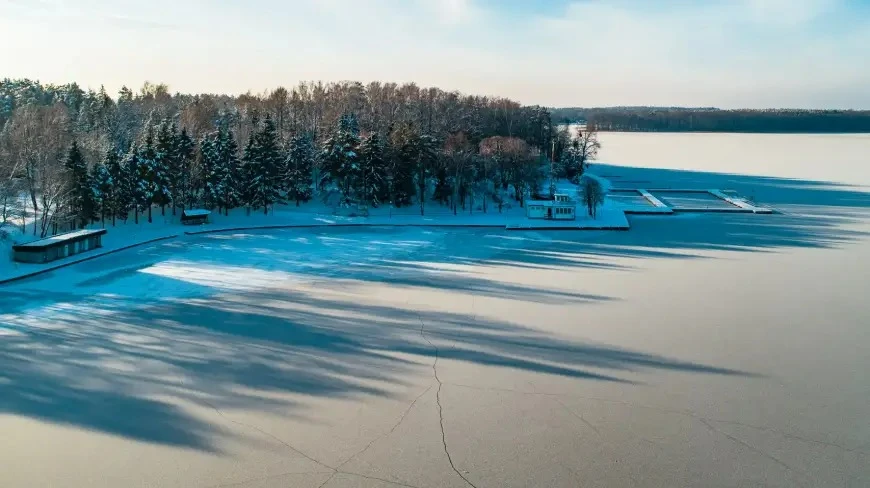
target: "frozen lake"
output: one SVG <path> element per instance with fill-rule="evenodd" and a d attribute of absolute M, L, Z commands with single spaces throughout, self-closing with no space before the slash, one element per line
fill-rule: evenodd
<path fill-rule="evenodd" d="M 601 160 L 616 164 L 645 167 L 679 169 L 721 173 L 841 182 L 851 184 L 870 185 L 870 165 L 867 160 L 870 149 L 870 134 L 745 134 L 723 133 L 601 133 L 600 137 L 603 147 L 600 153 Z"/>
<path fill-rule="evenodd" d="M 286 487 L 760 486 L 870 486 L 870 306 L 866 304 L 870 261 L 870 136 L 804 136 L 705 134 L 603 134 L 600 172 L 620 182 L 737 190 L 782 212 L 776 215 L 693 215 L 633 218 L 631 231 L 510 233 L 481 230 L 333 229 L 237 233 L 189 238 L 102 258 L 0 289 L 0 486 L 173 487 L 209 486 Z"/>

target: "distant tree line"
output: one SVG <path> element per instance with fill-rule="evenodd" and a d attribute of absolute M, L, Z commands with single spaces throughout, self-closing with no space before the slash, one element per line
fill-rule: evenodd
<path fill-rule="evenodd" d="M 523 106 L 509 99 L 473 96 L 410 84 L 379 83 L 302 83 L 291 89 L 280 88 L 258 95 L 171 94 L 166 85 L 147 83 L 136 93 L 124 86 L 114 99 L 104 90 L 84 90 L 75 84 L 46 86 L 32 80 L 0 80 L 0 223 L 15 220 L 14 208 L 36 216 L 33 232 L 45 234 L 98 221 L 114 224 L 119 220 L 153 221 L 153 211 L 177 213 L 178 209 L 204 207 L 225 212 L 239 207 L 267 212 L 277 204 L 299 205 L 317 197 L 344 206 L 418 206 L 422 214 L 428 202 L 448 207 L 455 213 L 497 207 L 500 211 L 508 198 L 522 205 L 527 197 L 540 195 L 545 180 L 565 176 L 577 179 L 599 148 L 594 131 L 574 135 L 553 124 L 549 110 L 538 106 Z"/>
<path fill-rule="evenodd" d="M 723 110 L 712 108 L 652 107 L 614 107 L 610 108 L 565 108 L 552 110 L 553 119 L 559 123 L 584 123 L 601 131 L 656 132 L 738 132 L 761 133 L 870 133 L 870 111 L 836 110 L 791 110 L 781 109 L 759 110 Z"/>

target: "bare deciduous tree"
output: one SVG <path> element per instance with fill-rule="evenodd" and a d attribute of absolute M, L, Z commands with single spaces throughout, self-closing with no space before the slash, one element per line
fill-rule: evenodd
<path fill-rule="evenodd" d="M 71 190 L 66 171 L 60 162 L 56 160 L 40 168 L 38 172 L 39 178 L 39 199 L 42 206 L 39 212 L 39 218 L 34 223 L 34 233 L 39 222 L 40 236 L 45 237 L 55 224 L 66 224 L 66 204 L 69 200 L 68 196 Z"/>
<path fill-rule="evenodd" d="M 468 139 L 465 133 L 459 132 L 448 136 L 445 142 L 444 149 L 445 157 L 444 162 L 451 177 L 452 191 L 451 190 L 452 198 L 451 204 L 454 214 L 458 214 L 458 207 L 460 203 L 460 194 L 461 188 L 470 183 L 475 157 L 474 147 Z"/>
<path fill-rule="evenodd" d="M 516 137 L 509 137 L 495 136 L 482 140 L 480 147 L 480 154 L 485 158 L 491 159 L 494 167 L 498 168 L 498 174 L 493 177 L 497 180 L 495 190 L 506 189 L 512 185 L 514 190 L 514 198 L 523 206 L 526 194 L 535 189 L 541 177 L 540 151 L 536 148 L 532 148 L 526 141 Z M 494 195 L 499 203 L 499 209 L 501 212 L 501 195 Z"/>
<path fill-rule="evenodd" d="M 6 132 L 0 133 L 0 226 L 17 216 L 15 210 L 19 210 L 19 195 L 23 188 L 23 174 L 21 162 L 13 156 L 13 146 Z"/>
<path fill-rule="evenodd" d="M 600 183 L 595 178 L 585 177 L 581 179 L 578 191 L 581 200 L 587 208 L 588 215 L 595 219 L 597 216 L 597 208 L 604 203 L 604 190 Z"/>
<path fill-rule="evenodd" d="M 584 128 L 578 128 L 578 131 L 570 146 L 563 157 L 568 178 L 575 182 L 579 182 L 589 162 L 595 159 L 601 147 L 598 137 L 597 129 L 593 126 L 588 126 Z"/>
<path fill-rule="evenodd" d="M 278 133 L 282 138 L 286 138 L 286 122 L 289 105 L 289 92 L 285 87 L 280 87 L 269 93 L 265 100 L 265 108 L 271 114 L 276 126 Z"/>
<path fill-rule="evenodd" d="M 54 175 L 61 166 L 60 157 L 69 140 L 67 111 L 61 103 L 50 106 L 25 105 L 16 110 L 8 123 L 6 132 L 11 148 L 11 156 L 20 166 L 33 208 L 34 216 L 39 215 L 40 210 L 38 201 L 41 197 L 44 184 L 54 184 Z M 43 216 L 51 215 L 52 210 L 43 208 Z M 34 223 L 34 235 L 37 231 L 37 225 Z"/>

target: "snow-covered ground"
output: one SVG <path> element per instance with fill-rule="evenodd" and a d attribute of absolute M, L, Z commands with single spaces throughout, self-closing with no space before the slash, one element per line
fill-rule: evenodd
<path fill-rule="evenodd" d="M 387 227 L 285 229 L 188 236 L 119 253 L 0 288 L 0 486 L 314 487 L 377 486 L 447 487 L 602 486 L 870 486 L 870 344 L 867 340 L 866 272 L 870 267 L 870 195 L 861 186 L 710 173 L 613 166 L 600 169 L 624 180 L 678 179 L 705 188 L 755 190 L 758 200 L 776 205 L 782 214 L 689 215 L 635 217 L 630 232 L 508 232 L 503 230 Z"/>
<path fill-rule="evenodd" d="M 103 249 L 67 259 L 44 264 L 17 263 L 12 260 L 12 244 L 30 242 L 40 239 L 29 233 L 21 233 L 19 227 L 9 226 L 10 238 L 0 240 L 0 281 L 87 259 L 95 253 L 103 253 L 159 238 L 181 235 L 187 232 L 200 232 L 226 229 L 280 226 L 323 226 L 347 224 L 394 226 L 398 225 L 421 226 L 469 226 L 516 227 L 560 225 L 564 223 L 527 219 L 523 208 L 515 202 L 508 203 L 500 210 L 491 202 L 485 213 L 478 205 L 455 214 L 447 207 L 434 203 L 426 205 L 422 216 L 418 205 L 398 209 L 386 207 L 368 209 L 366 216 L 359 215 L 361 211 L 351 208 L 333 209 L 316 200 L 298 207 L 294 205 L 278 205 L 267 213 L 242 208 L 233 210 L 227 215 L 212 211 L 209 224 L 194 227 L 182 225 L 179 212 L 174 216 L 168 209 L 165 216 L 157 209 L 152 216 L 153 223 L 147 223 L 146 215 L 141 215 L 138 225 L 134 220 L 98 223 L 89 228 L 106 228 L 108 232 L 103 238 Z M 578 219 L 569 223 L 580 228 L 625 228 L 628 224 L 621 208 L 606 200 L 594 220 L 584 213 L 582 206 L 578 207 Z M 576 198 L 576 186 L 562 180 L 557 186 L 558 191 L 569 194 Z"/>

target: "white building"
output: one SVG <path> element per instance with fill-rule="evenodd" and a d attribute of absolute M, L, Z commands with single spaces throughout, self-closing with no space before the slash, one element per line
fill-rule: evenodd
<path fill-rule="evenodd" d="M 576 220 L 576 205 L 568 194 L 555 194 L 555 200 L 531 200 L 526 202 L 526 212 L 527 218 L 532 219 L 563 220 Z"/>

